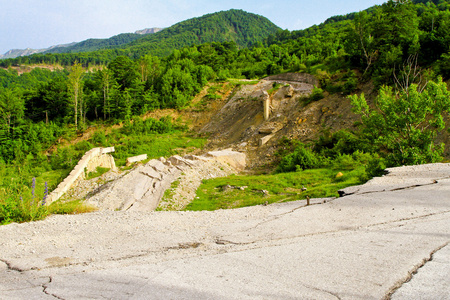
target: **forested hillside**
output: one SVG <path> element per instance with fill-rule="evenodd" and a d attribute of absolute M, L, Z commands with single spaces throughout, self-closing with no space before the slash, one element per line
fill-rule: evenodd
<path fill-rule="evenodd" d="M 45 53 L 70 53 L 89 52 L 101 49 L 117 48 L 121 46 L 125 45 L 142 37 L 143 35 L 135 33 L 124 33 L 112 37 L 107 39 L 90 39 L 77 43 L 72 46 L 64 47 L 59 47 L 55 48 L 45 51 Z"/>
<path fill-rule="evenodd" d="M 12 174 L 16 165 L 22 177 L 41 172 L 43 167 L 55 170 L 71 167 L 69 161 L 76 161 L 75 154 L 62 151 L 47 157 L 45 151 L 63 136 L 82 132 L 91 124 L 140 124 L 138 128 L 123 133 L 138 132 L 142 134 L 163 131 L 173 125 L 167 120 L 143 124 L 138 116 L 153 110 L 164 108 L 182 109 L 189 106 L 193 97 L 209 82 L 224 82 L 230 78 L 253 79 L 286 72 L 305 72 L 315 75 L 320 81 L 309 101 L 321 99 L 326 94 L 350 95 L 356 93 L 361 85 L 371 82 L 380 90 L 379 98 L 370 100 L 380 105 L 375 109 L 369 107 L 364 96 L 352 96 L 354 111 L 362 115 L 361 131 L 330 134 L 317 143 L 314 152 L 308 147 L 291 142 L 292 151 L 282 162 L 281 171 L 294 170 L 305 162 L 305 156 L 315 162 L 309 166 L 316 166 L 340 154 L 368 153 L 374 157 L 370 164 L 370 170 L 374 172 L 385 166 L 441 161 L 443 152 L 442 146 L 435 143 L 436 134 L 445 128 L 442 114 L 450 109 L 449 95 L 444 81 L 450 79 L 450 0 L 426 1 L 389 0 L 386 4 L 358 13 L 334 18 L 322 24 L 298 31 L 280 30 L 265 18 L 236 10 L 218 13 L 182 22 L 155 34 L 138 39 L 123 48 L 81 53 L 37 55 L 2 61 L 4 67 L 36 63 L 61 64 L 67 66 L 63 71 L 37 70 L 20 75 L 12 68 L 0 70 L 0 165 L 11 174 L 0 174 L 0 186 L 8 187 L 13 183 L 5 178 Z M 99 134 L 96 145 L 102 145 L 106 137 Z"/>
<path fill-rule="evenodd" d="M 76 61 L 86 66 L 90 64 L 106 64 L 118 56 L 124 55 L 136 60 L 145 55 L 150 55 L 162 57 L 171 54 L 173 50 L 194 45 L 215 42 L 234 42 L 238 48 L 243 48 L 263 42 L 270 34 L 274 34 L 279 28 L 264 17 L 239 10 L 230 10 L 211 14 L 181 22 L 154 34 L 147 35 L 123 34 L 104 40 L 88 40 L 65 49 L 59 48 L 54 50 L 65 54 L 49 54 L 54 51 L 49 51 L 45 54 L 39 54 L 0 61 L 0 66 L 7 66 L 25 63 L 59 63 L 63 65 L 71 65 Z"/>
<path fill-rule="evenodd" d="M 178 49 L 182 46 L 187 46 L 215 42 L 235 42 L 239 48 L 244 48 L 249 47 L 265 40 L 269 34 L 275 33 L 279 28 L 266 18 L 258 15 L 248 13 L 241 10 L 231 10 L 222 12 L 211 14 L 181 22 L 170 27 L 153 36 L 146 36 L 129 44 L 129 50 L 135 53 L 142 53 L 150 50 L 150 54 L 160 56 L 165 56 L 171 53 L 173 49 Z"/>

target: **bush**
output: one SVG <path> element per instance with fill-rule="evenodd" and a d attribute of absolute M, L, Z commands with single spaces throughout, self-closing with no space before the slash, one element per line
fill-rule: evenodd
<path fill-rule="evenodd" d="M 42 206 L 40 202 L 35 200 L 31 201 L 27 201 L 23 200 L 15 201 L 12 199 L 7 199 L 6 201 L 0 204 L 0 224 L 8 224 L 14 222 L 25 222 L 44 219 L 48 215 L 48 211 L 46 206 Z"/>
<path fill-rule="evenodd" d="M 130 135 L 142 135 L 158 133 L 160 134 L 172 132 L 176 130 L 183 130 L 186 128 L 183 126 L 179 126 L 173 123 L 171 117 L 163 117 L 158 120 L 153 118 L 149 118 L 144 121 L 139 116 L 131 122 L 125 125 L 122 130 L 125 134 Z"/>
<path fill-rule="evenodd" d="M 342 130 L 332 133 L 328 130 L 324 132 L 314 144 L 314 150 L 324 156 L 333 157 L 344 154 L 352 154 L 356 151 L 370 152 L 368 146 L 363 144 L 357 136 L 351 132 L 346 130 Z"/>
<path fill-rule="evenodd" d="M 373 157 L 368 163 L 366 168 L 366 172 L 367 178 L 371 178 L 383 175 L 387 172 L 385 171 L 386 167 L 386 164 L 384 159 L 377 156 Z"/>
<path fill-rule="evenodd" d="M 323 91 L 322 89 L 315 86 L 313 89 L 311 94 L 309 98 L 309 102 L 317 101 L 323 99 L 324 97 Z"/>
<path fill-rule="evenodd" d="M 290 172 L 303 170 L 316 168 L 320 166 L 321 161 L 321 157 L 315 153 L 310 149 L 305 147 L 304 145 L 301 145 L 295 149 L 294 152 L 283 157 L 279 165 L 275 171 L 279 173 L 284 172 Z"/>

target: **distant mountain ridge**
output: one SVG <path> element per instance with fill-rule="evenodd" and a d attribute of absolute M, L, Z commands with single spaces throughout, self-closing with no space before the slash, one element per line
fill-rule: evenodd
<path fill-rule="evenodd" d="M 18 57 L 31 55 L 41 53 L 64 53 L 83 52 L 90 51 L 123 45 L 140 38 L 144 35 L 153 34 L 162 30 L 163 28 L 154 27 L 135 31 L 135 33 L 125 33 L 114 36 L 107 39 L 90 39 L 79 42 L 75 42 L 66 44 L 61 44 L 42 49 L 34 49 L 30 48 L 22 49 L 11 49 L 4 54 L 0 54 L 0 59 L 14 58 Z"/>
<path fill-rule="evenodd" d="M 165 56 L 170 54 L 174 49 L 178 49 L 189 46 L 215 42 L 235 42 L 240 48 L 249 47 L 259 42 L 264 42 L 268 35 L 275 34 L 280 28 L 265 17 L 259 15 L 236 9 L 229 9 L 231 10 L 217 12 L 186 20 L 164 29 L 152 35 L 147 35 L 126 45 L 126 49 L 137 57 L 141 56 L 147 53 L 158 56 Z"/>
<path fill-rule="evenodd" d="M 14 58 L 22 56 L 26 56 L 34 54 L 41 53 L 51 50 L 51 49 L 68 47 L 72 46 L 76 44 L 76 42 L 71 43 L 55 45 L 48 48 L 40 49 L 34 49 L 30 48 L 22 49 L 12 49 L 8 51 L 4 54 L 0 54 L 0 59 Z"/>
<path fill-rule="evenodd" d="M 136 60 L 145 55 L 150 55 L 162 57 L 169 55 L 175 50 L 207 43 L 222 43 L 226 42 L 233 43 L 239 48 L 247 48 L 266 41 L 268 37 L 277 33 L 281 29 L 266 17 L 240 10 L 232 9 L 230 10 L 217 12 L 186 20 L 164 29 L 156 28 L 145 29 L 132 33 L 119 34 L 108 39 L 89 39 L 64 48 L 60 47 L 49 49 L 43 52 L 28 56 L 26 58 L 18 57 L 8 63 L 15 64 L 20 64 L 24 61 L 31 63 L 46 61 L 58 62 L 64 65 L 69 65 L 76 61 L 84 63 L 104 64 L 109 62 L 118 56 L 124 55 Z"/>

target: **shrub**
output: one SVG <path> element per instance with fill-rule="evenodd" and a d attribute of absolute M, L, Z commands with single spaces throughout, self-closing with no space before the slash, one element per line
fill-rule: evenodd
<path fill-rule="evenodd" d="M 346 130 L 342 130 L 332 133 L 328 130 L 324 132 L 314 144 L 314 150 L 322 155 L 326 156 L 335 157 L 342 154 L 352 154 L 357 151 L 369 152 L 369 147 L 367 145 L 363 145 L 360 139 L 356 135 L 351 132 Z"/>
<path fill-rule="evenodd" d="M 315 86 L 313 89 L 311 94 L 309 98 L 309 102 L 317 101 L 323 99 L 324 97 L 323 91 L 322 89 Z"/>
<path fill-rule="evenodd" d="M 283 157 L 279 165 L 276 170 L 278 172 L 290 172 L 308 169 L 311 169 L 319 167 L 321 162 L 321 157 L 315 153 L 310 149 L 305 147 L 304 145 L 301 145 L 295 149 L 294 152 L 287 155 Z"/>
<path fill-rule="evenodd" d="M 377 156 L 374 156 L 368 163 L 366 168 L 366 172 L 367 178 L 370 178 L 383 175 L 387 172 L 385 172 L 386 167 L 386 163 L 384 159 Z"/>

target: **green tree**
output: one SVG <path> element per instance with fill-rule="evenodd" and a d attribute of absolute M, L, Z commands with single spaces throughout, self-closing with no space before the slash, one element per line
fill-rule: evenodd
<path fill-rule="evenodd" d="M 415 83 L 396 92 L 390 87 L 386 86 L 382 87 L 375 103 L 375 108 L 370 108 L 363 94 L 350 96 L 354 112 L 361 114 L 364 131 L 371 142 L 378 146 L 381 153 L 385 154 L 391 166 L 408 165 L 436 162 L 440 160 L 443 152 L 443 144 L 437 145 L 435 141 L 437 133 L 445 128 L 443 114 L 450 111 L 450 94 L 445 83 L 440 79 L 436 82 L 431 81 L 424 87 L 420 87 Z"/>
<path fill-rule="evenodd" d="M 103 68 L 105 69 L 99 71 L 98 74 L 100 76 L 101 82 L 101 87 L 103 98 L 103 119 L 106 120 L 108 114 L 109 117 L 111 112 L 110 106 L 111 92 L 113 88 L 112 75 L 110 71 L 106 68 Z"/>
<path fill-rule="evenodd" d="M 149 85 L 153 84 L 157 76 L 159 75 L 160 71 L 160 60 L 158 57 L 149 55 L 145 55 L 138 60 L 139 70 L 142 82 L 149 82 Z"/>
<path fill-rule="evenodd" d="M 22 93 L 19 89 L 2 89 L 0 92 L 0 115 L 2 119 L 2 123 L 6 126 L 7 131 L 13 135 L 14 135 L 14 130 L 17 124 L 19 124 L 24 116 L 24 103 Z"/>
<path fill-rule="evenodd" d="M 120 56 L 115 59 L 108 65 L 108 69 L 112 72 L 113 77 L 119 85 L 121 92 L 128 88 L 132 88 L 135 81 L 137 79 L 141 76 L 138 71 L 137 66 L 134 61 L 129 58 L 125 56 Z"/>
<path fill-rule="evenodd" d="M 65 78 L 57 77 L 39 85 L 35 90 L 29 91 L 26 95 L 26 105 L 27 117 L 36 122 L 41 121 L 55 121 L 62 122 L 66 116 L 70 115 L 70 98 L 68 94 L 68 83 Z"/>
<path fill-rule="evenodd" d="M 347 51 L 358 57 L 361 57 L 364 62 L 365 66 L 364 74 L 368 71 L 371 66 L 376 59 L 377 54 L 377 50 L 375 47 L 375 40 L 374 42 L 372 23 L 367 12 L 364 11 L 356 14 L 352 24 L 350 32 L 347 38 Z"/>
<path fill-rule="evenodd" d="M 80 117 L 84 116 L 82 111 L 83 107 L 81 102 L 82 100 L 83 89 L 82 86 L 82 79 L 84 71 L 80 63 L 75 63 L 72 67 L 69 76 L 69 89 L 71 97 L 73 102 L 74 108 L 74 118 L 75 126 L 78 130 L 78 108 L 80 107 L 81 112 Z"/>

